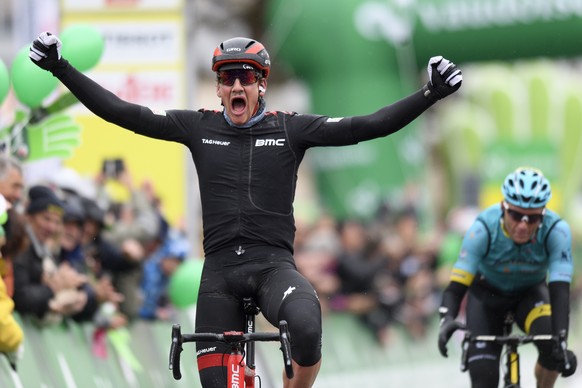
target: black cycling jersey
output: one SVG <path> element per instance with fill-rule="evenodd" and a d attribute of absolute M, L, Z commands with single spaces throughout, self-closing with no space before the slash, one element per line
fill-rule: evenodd
<path fill-rule="evenodd" d="M 56 69 L 52 72 L 91 111 L 105 120 L 145 136 L 184 144 L 190 151 L 197 170 L 202 202 L 204 245 L 206 255 L 225 248 L 240 249 L 255 245 L 268 245 L 287 249 L 293 253 L 294 232 L 293 205 L 298 168 L 307 149 L 318 146 L 341 146 L 388 135 L 397 131 L 412 121 L 433 104 L 419 91 L 370 115 L 350 117 L 339 119 L 316 115 L 304 115 L 286 112 L 268 112 L 261 121 L 249 128 L 242 129 L 229 126 L 221 111 L 201 110 L 171 110 L 158 112 L 122 100 L 67 64 Z"/>

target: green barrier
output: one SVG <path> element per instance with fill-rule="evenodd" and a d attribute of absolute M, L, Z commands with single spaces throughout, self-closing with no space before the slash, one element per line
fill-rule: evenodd
<path fill-rule="evenodd" d="M 52 366 L 53 362 L 48 361 L 52 358 L 50 350 L 45 347 L 43 339 L 42 329 L 34 324 L 32 321 L 25 317 L 21 319 L 17 316 L 24 331 L 24 348 L 23 357 L 18 366 L 18 374 L 21 380 L 23 386 L 32 388 L 41 387 L 53 387 L 55 388 L 65 386 L 62 380 L 58 380 L 58 375 Z"/>
<path fill-rule="evenodd" d="M 58 324 L 44 326 L 27 317 L 21 317 L 15 314 L 17 320 L 23 328 L 25 337 L 23 357 L 18 364 L 18 372 L 14 372 L 5 357 L 0 357 L 0 386 L 10 388 L 91 388 L 121 388 L 125 387 L 136 388 L 182 387 L 199 388 L 200 386 L 195 360 L 196 356 L 194 343 L 184 347 L 181 364 L 183 377 L 178 381 L 174 380 L 168 368 L 172 322 L 151 321 L 137 321 L 125 328 L 101 332 L 91 323 L 78 323 L 68 319 Z M 187 311 L 180 312 L 174 321 L 181 323 L 184 333 L 193 332 L 193 321 Z"/>
<path fill-rule="evenodd" d="M 96 384 L 98 386 L 109 387 L 122 387 L 126 385 L 126 380 L 119 362 L 116 355 L 105 339 L 105 348 L 106 354 L 100 355 L 96 354 L 92 349 L 96 332 L 95 326 L 89 323 L 82 324 L 74 324 L 70 326 L 77 334 L 81 338 L 83 338 L 86 344 L 86 349 L 83 351 L 91 355 L 91 361 Z"/>
<path fill-rule="evenodd" d="M 178 381 L 174 380 L 171 374 L 168 370 L 170 342 L 171 336 L 171 324 L 167 322 L 161 322 L 157 321 L 148 325 L 150 332 L 150 337 L 157 346 L 156 354 L 161 356 L 160 365 L 164 366 L 164 375 L 168 380 L 163 387 L 186 387 L 197 388 L 201 387 L 199 380 L 196 359 L 196 353 L 195 344 L 191 343 L 185 346 L 181 356 L 181 365 L 182 379 Z M 194 326 L 189 324 L 188 320 L 181 316 L 179 321 L 175 321 L 181 324 L 183 333 L 194 333 Z"/>
<path fill-rule="evenodd" d="M 9 388 L 17 388 L 22 387 L 19 377 L 17 373 L 13 371 L 8 361 L 5 356 L 0 356 L 0 382 L 2 383 L 2 387 Z"/>

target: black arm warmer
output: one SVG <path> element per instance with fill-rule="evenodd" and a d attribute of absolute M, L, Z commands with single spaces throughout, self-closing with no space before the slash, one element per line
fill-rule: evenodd
<path fill-rule="evenodd" d="M 77 70 L 65 59 L 61 59 L 57 65 L 52 70 L 53 75 L 59 79 L 77 98 L 86 107 L 95 114 L 105 120 L 130 130 L 136 130 L 140 128 L 140 117 L 142 110 L 147 108 L 123 100 L 107 90 Z"/>
<path fill-rule="evenodd" d="M 467 286 L 457 282 L 451 281 L 443 293 L 441 308 L 446 308 L 446 312 L 441 311 L 441 316 L 448 316 L 455 320 L 459 312 L 461 303 L 466 292 L 468 288 Z"/>
<path fill-rule="evenodd" d="M 566 334 L 568 333 L 569 325 L 570 299 L 570 284 L 566 282 L 557 281 L 555 282 L 550 282 L 548 286 L 549 290 L 552 313 L 552 331 L 554 335 L 559 335 L 561 330 L 566 330 Z"/>
<path fill-rule="evenodd" d="M 354 137 L 358 142 L 373 139 L 382 136 L 387 136 L 403 128 L 434 104 L 422 94 L 422 89 L 408 96 L 369 115 L 361 116 L 354 116 L 352 119 L 352 127 L 357 128 L 357 132 L 354 133 Z"/>

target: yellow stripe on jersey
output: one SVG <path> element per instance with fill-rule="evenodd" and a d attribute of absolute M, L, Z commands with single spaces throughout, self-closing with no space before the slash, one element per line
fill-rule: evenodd
<path fill-rule="evenodd" d="M 450 278 L 451 281 L 454 281 L 462 284 L 468 287 L 473 282 L 474 276 L 474 275 L 461 269 L 453 268 Z"/>

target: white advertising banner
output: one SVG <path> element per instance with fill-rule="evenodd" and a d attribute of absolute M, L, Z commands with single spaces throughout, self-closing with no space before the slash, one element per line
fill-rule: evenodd
<path fill-rule="evenodd" d="M 130 101 L 157 109 L 183 107 L 185 99 L 184 72 L 185 60 L 183 36 L 183 25 L 179 19 L 174 17 L 145 17 L 128 19 L 103 16 L 92 18 L 91 24 L 102 33 L 104 40 L 104 50 L 97 66 L 91 70 L 91 75 L 96 81 L 122 98 Z M 78 22 L 79 19 L 65 18 L 63 28 Z"/>
<path fill-rule="evenodd" d="M 137 66 L 173 65 L 182 64 L 184 53 L 182 26 L 177 20 L 152 19 L 110 20 L 96 20 L 91 24 L 101 31 L 105 41 L 105 48 L 99 64 L 103 66 Z"/>

